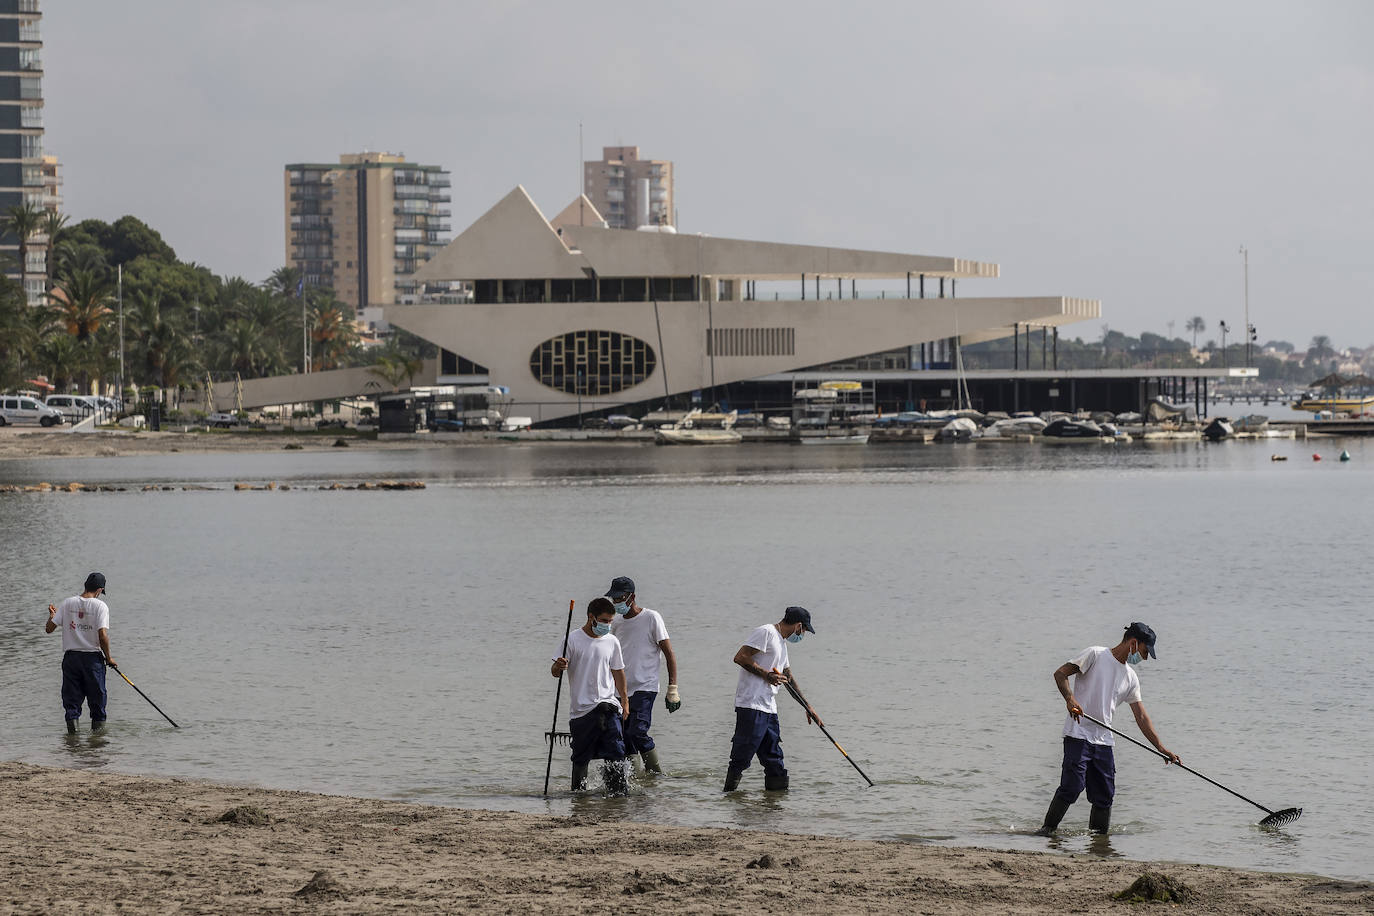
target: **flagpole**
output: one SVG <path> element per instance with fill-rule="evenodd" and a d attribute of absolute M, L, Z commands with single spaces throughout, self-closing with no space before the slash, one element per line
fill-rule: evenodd
<path fill-rule="evenodd" d="M 119 381 L 118 402 L 123 412 L 125 395 L 124 382 L 125 365 L 124 326 L 124 318 L 122 310 L 122 263 L 117 266 L 117 298 L 119 317 Z"/>

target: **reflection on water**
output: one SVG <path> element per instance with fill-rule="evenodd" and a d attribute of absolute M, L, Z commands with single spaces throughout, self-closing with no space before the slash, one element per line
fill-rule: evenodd
<path fill-rule="evenodd" d="M 1143 698 L 1165 743 L 1202 771 L 1253 798 L 1308 807 L 1304 818 L 1276 833 L 1256 830 L 1248 806 L 1131 746 L 1118 747 L 1116 825 L 1099 855 L 1208 862 L 1359 878 L 1374 877 L 1374 739 L 1365 720 L 1374 682 L 1354 635 L 1374 628 L 1360 584 L 1373 524 L 1358 495 L 1374 484 L 1374 447 L 1359 440 L 1122 447 L 662 448 L 606 445 L 0 462 L 0 481 L 188 482 L 221 490 L 0 495 L 0 580 L 7 584 L 0 610 L 0 728 L 8 755 L 26 761 L 537 813 L 1092 853 L 1086 832 L 1049 840 L 1032 836 L 1058 780 L 1063 705 L 1050 673 L 1083 646 L 1113 641 L 1130 620 L 1146 620 L 1160 633 L 1159 658 L 1140 666 Z M 581 606 L 620 573 L 636 578 L 642 603 L 664 613 L 681 667 L 682 710 L 655 713 L 654 733 L 667 771 L 623 799 L 568 793 L 568 748 L 556 747 L 549 799 L 541 797 L 554 688 L 547 662 L 562 637 L 569 597 Z M 733 723 L 734 653 L 750 631 L 792 603 L 811 608 L 818 633 L 791 652 L 793 669 L 836 738 L 877 784 L 871 789 L 796 708 L 779 709 L 792 792 L 765 793 L 755 767 L 738 793 L 721 792 Z M 120 679 L 111 677 L 109 735 L 63 734 L 58 635 L 43 636 L 46 604 L 70 594 L 93 568 L 109 577 L 112 649 L 131 679 L 184 728 L 174 729 Z M 424 492 L 232 492 L 232 480 L 310 481 L 423 478 Z M 1312 462 L 1309 454 L 1344 448 L 1355 460 Z M 1068 831 L 1086 826 L 1086 804 L 1065 818 Z"/>

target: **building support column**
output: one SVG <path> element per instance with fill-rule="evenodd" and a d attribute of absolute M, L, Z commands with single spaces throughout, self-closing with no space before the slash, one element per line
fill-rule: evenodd
<path fill-rule="evenodd" d="M 1019 322 L 1014 322 L 1013 327 L 1013 355 L 1014 359 L 1013 370 L 1015 371 L 1019 369 L 1019 356 L 1020 350 L 1019 333 Z"/>
<path fill-rule="evenodd" d="M 1058 333 L 1058 329 L 1056 325 L 1053 330 L 1053 368 L 1056 372 L 1058 369 L 1057 355 Z"/>

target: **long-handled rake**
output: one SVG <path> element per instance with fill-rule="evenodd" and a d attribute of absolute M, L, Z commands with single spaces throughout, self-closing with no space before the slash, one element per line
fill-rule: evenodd
<path fill-rule="evenodd" d="M 871 788 L 874 783 L 819 721 L 815 721 L 817 725 L 825 735 L 866 782 Z M 809 708 L 809 704 L 798 689 L 789 681 L 783 681 L 784 685 L 792 697 L 805 708 Z"/>
<path fill-rule="evenodd" d="M 567 744 L 571 742 L 571 733 L 557 731 L 558 714 L 563 678 L 560 673 L 556 690 L 555 705 L 551 730 L 544 734 L 549 745 L 548 760 L 543 794 L 547 798 L 551 773 L 552 759 L 555 741 Z M 575 600 L 570 599 L 567 625 L 565 631 L 565 638 L 563 646 L 562 657 L 566 657 L 572 622 Z"/>
<path fill-rule="evenodd" d="M 1302 808 L 1292 807 L 1274 811 L 1250 799 L 1193 769 L 1180 763 L 1173 764 L 1242 800 L 1266 812 L 1267 816 L 1258 823 L 1262 827 L 1279 827 L 1297 820 L 1302 814 Z M 1113 728 L 1084 711 L 1083 717 L 1172 763 L 1171 758 L 1152 747 Z"/>
<path fill-rule="evenodd" d="M 123 673 L 117 666 L 108 665 L 116 671 L 124 681 L 137 692 L 174 727 L 179 728 L 180 726 L 158 707 L 156 703 L 150 698 L 130 680 Z"/>

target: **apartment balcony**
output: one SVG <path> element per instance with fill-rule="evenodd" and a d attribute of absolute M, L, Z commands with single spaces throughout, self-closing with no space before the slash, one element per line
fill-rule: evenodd
<path fill-rule="evenodd" d="M 332 189 L 316 187 L 318 188 L 302 188 L 301 190 L 292 192 L 289 199 L 293 201 L 308 201 L 329 200 L 333 198 Z"/>

